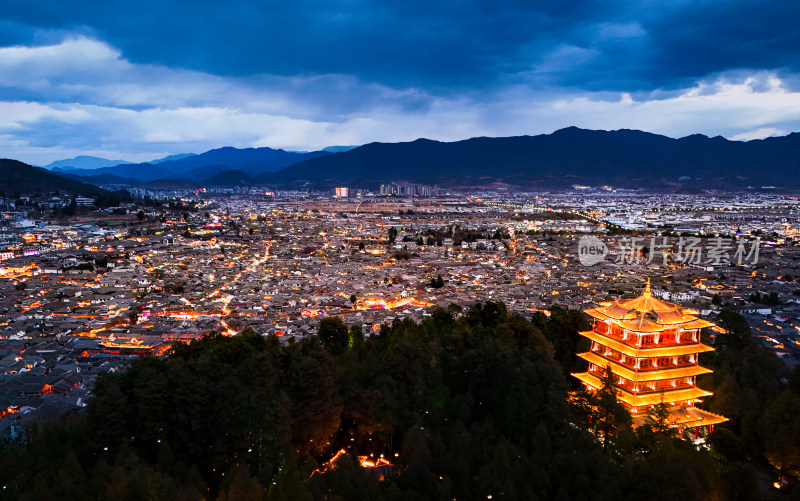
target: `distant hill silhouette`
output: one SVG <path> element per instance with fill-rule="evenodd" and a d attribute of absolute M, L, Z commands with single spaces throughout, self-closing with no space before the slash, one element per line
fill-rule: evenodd
<path fill-rule="evenodd" d="M 176 154 L 167 156 L 162 158 L 149 161 L 148 163 L 153 164 L 159 164 L 164 162 L 180 160 L 181 159 L 191 157 L 197 155 L 194 153 L 184 153 L 180 154 Z"/>
<path fill-rule="evenodd" d="M 8 194 L 17 192 L 24 193 L 46 193 L 54 191 L 68 192 L 74 195 L 109 195 L 110 192 L 93 185 L 67 178 L 42 168 L 32 166 L 16 160 L 8 159 L 0 159 L 0 189 Z"/>
<path fill-rule="evenodd" d="M 443 186 L 486 186 L 497 182 L 525 188 L 566 188 L 574 184 L 609 185 L 620 187 L 658 189 L 673 191 L 717 188 L 732 189 L 770 185 L 793 189 L 800 189 L 800 134 L 743 142 L 696 134 L 678 139 L 636 130 L 598 131 L 570 127 L 545 135 L 493 138 L 482 137 L 453 142 L 441 142 L 424 139 L 403 143 L 372 143 L 347 151 L 296 163 L 275 173 L 259 176 L 258 181 L 277 183 L 308 182 L 319 186 L 345 183 L 351 186 L 373 186 L 377 183 L 399 179 Z"/>
<path fill-rule="evenodd" d="M 322 151 L 333 153 L 348 151 L 358 147 L 360 145 L 351 145 L 347 146 L 329 146 L 322 149 Z"/>
<path fill-rule="evenodd" d="M 58 160 L 42 167 L 46 169 L 53 170 L 73 170 L 94 169 L 131 163 L 124 160 L 111 160 L 99 157 L 82 155 L 71 159 Z"/>
<path fill-rule="evenodd" d="M 331 154 L 323 151 L 301 153 L 269 148 L 253 148 L 239 149 L 231 147 L 223 147 L 200 154 L 186 156 L 173 160 L 160 161 L 156 164 L 150 163 L 128 164 L 70 173 L 85 176 L 96 176 L 108 174 L 124 178 L 134 178 L 142 182 L 147 182 L 166 178 L 193 182 L 216 175 L 227 170 L 240 170 L 251 176 L 275 171 L 297 162 Z"/>
<path fill-rule="evenodd" d="M 255 184 L 253 179 L 244 172 L 240 170 L 228 170 L 196 183 L 202 186 L 246 186 Z"/>
<path fill-rule="evenodd" d="M 91 176 L 81 176 L 75 173 L 75 171 L 71 171 L 67 172 L 57 172 L 61 175 L 67 178 L 101 187 L 102 188 L 107 189 L 107 185 L 120 185 L 137 186 L 143 184 L 136 179 L 130 178 L 124 178 L 110 174 L 102 174 Z"/>

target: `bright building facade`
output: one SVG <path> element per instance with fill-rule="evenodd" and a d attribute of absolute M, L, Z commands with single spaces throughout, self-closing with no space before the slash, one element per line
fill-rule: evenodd
<path fill-rule="evenodd" d="M 695 311 L 662 301 L 651 296 L 649 279 L 644 293 L 638 298 L 601 303 L 598 307 L 584 310 L 592 319 L 592 330 L 580 333 L 591 341 L 590 351 L 577 354 L 589 363 L 587 372 L 572 374 L 590 389 L 600 389 L 607 368 L 613 373 L 618 399 L 633 415 L 635 425 L 641 424 L 649 409 L 662 401 L 669 406 L 670 425 L 679 429 L 694 428 L 695 433 L 727 420 L 722 416 L 697 408 L 694 404 L 713 393 L 696 387 L 697 376 L 713 372 L 699 364 L 699 354 L 714 351 L 711 347 L 700 342 L 701 329 L 713 326 L 712 322 L 698 318 Z"/>

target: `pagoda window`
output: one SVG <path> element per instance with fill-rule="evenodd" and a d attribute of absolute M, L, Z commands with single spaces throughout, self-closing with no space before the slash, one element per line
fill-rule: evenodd
<path fill-rule="evenodd" d="M 623 329 L 619 326 L 615 324 L 611 326 L 611 334 L 616 337 L 620 337 L 621 338 L 623 334 Z"/>
<path fill-rule="evenodd" d="M 608 324 L 602 321 L 595 321 L 595 331 L 600 333 L 605 334 L 608 332 Z"/>
<path fill-rule="evenodd" d="M 654 335 L 644 335 L 639 339 L 641 339 L 640 344 L 643 345 L 654 344 L 655 338 L 654 340 Z"/>
<path fill-rule="evenodd" d="M 669 357 L 659 357 L 657 365 L 661 367 L 662 367 L 670 365 L 671 361 Z"/>

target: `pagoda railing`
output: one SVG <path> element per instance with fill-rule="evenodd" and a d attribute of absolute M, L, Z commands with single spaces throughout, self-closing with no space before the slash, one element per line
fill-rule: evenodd
<path fill-rule="evenodd" d="M 609 338 L 618 340 L 632 346 L 643 347 L 674 346 L 682 345 L 699 344 L 700 340 L 695 331 L 671 331 L 664 333 L 641 334 L 641 338 L 646 341 L 638 343 L 640 334 L 626 329 L 622 329 L 614 325 L 611 329 L 594 328 L 593 331 Z"/>
<path fill-rule="evenodd" d="M 672 390 L 677 390 L 691 388 L 695 387 L 695 383 L 693 378 L 680 378 L 642 383 L 638 383 L 615 375 L 615 386 L 635 394 L 645 394 L 657 392 L 668 392 Z M 605 376 L 605 368 L 597 366 L 590 366 L 589 372 L 595 374 L 601 378 Z"/>

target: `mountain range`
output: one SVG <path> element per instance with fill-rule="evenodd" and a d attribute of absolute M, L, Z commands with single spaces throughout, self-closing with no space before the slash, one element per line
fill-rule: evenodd
<path fill-rule="evenodd" d="M 304 152 L 293 152 L 265 147 L 240 149 L 229 147 L 225 147 L 194 155 L 180 155 L 146 163 L 128 163 L 91 169 L 62 169 L 61 171 L 74 176 L 78 176 L 97 183 L 113 183 L 123 179 L 134 180 L 145 183 L 157 180 L 176 180 L 198 182 L 230 170 L 241 170 L 253 176 L 278 170 L 289 165 L 305 160 L 332 154 L 326 151 Z"/>
<path fill-rule="evenodd" d="M 404 180 L 442 186 L 494 186 L 507 185 L 526 189 L 547 188 L 566 188 L 578 184 L 681 191 L 703 189 L 736 189 L 771 185 L 794 189 L 800 189 L 800 133 L 745 142 L 696 134 L 678 139 L 635 130 L 600 131 L 569 127 L 550 134 L 495 138 L 482 137 L 452 142 L 444 142 L 421 139 L 404 143 L 371 143 L 349 151 L 297 163 L 263 178 L 273 183 L 310 182 L 320 185 L 340 183 L 356 187 L 394 180 Z"/>
<path fill-rule="evenodd" d="M 503 187 L 522 189 L 565 189 L 575 185 L 611 185 L 616 187 L 690 193 L 710 189 L 759 189 L 771 186 L 792 190 L 800 190 L 800 133 L 744 142 L 696 134 L 678 139 L 636 130 L 601 131 L 569 127 L 550 134 L 497 138 L 481 137 L 451 142 L 422 139 L 401 143 L 372 143 L 353 148 L 339 147 L 313 152 L 294 152 L 268 148 L 219 148 L 201 154 L 163 159 L 159 163 L 125 164 L 94 169 L 70 170 L 67 175 L 73 179 L 96 184 L 158 185 L 167 183 L 200 186 L 217 185 L 240 186 L 244 185 L 309 186 L 320 188 L 342 185 L 375 189 L 381 183 L 398 180 L 450 187 Z"/>

